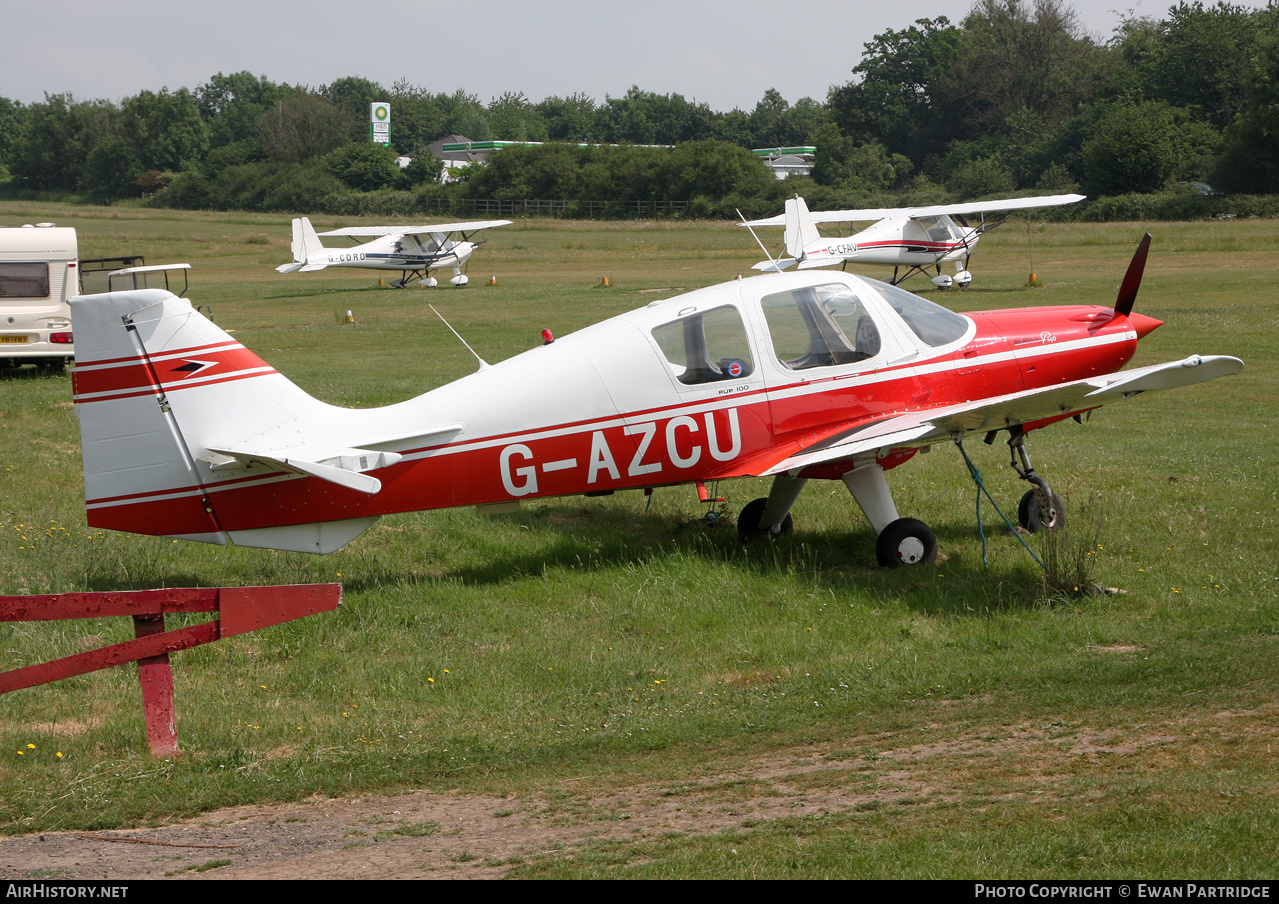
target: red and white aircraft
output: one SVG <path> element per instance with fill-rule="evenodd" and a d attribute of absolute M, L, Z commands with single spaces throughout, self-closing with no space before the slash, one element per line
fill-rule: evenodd
<path fill-rule="evenodd" d="M 77 353 L 73 384 L 81 429 L 89 525 L 219 544 L 328 553 L 352 541 L 384 514 L 463 505 L 510 507 L 524 500 L 685 484 L 747 476 L 773 476 L 770 494 L 743 507 L 737 524 L 743 538 L 789 530 L 791 506 L 809 479 L 842 480 L 878 534 L 878 560 L 886 566 L 934 561 L 937 542 L 925 523 L 898 515 L 885 474 L 928 446 L 1006 429 L 1015 467 L 1031 484 L 1020 513 L 1030 526 L 1053 526 L 1064 517 L 1059 500 L 1032 468 L 1023 443 L 1027 431 L 1148 391 L 1190 385 L 1242 370 L 1236 357 L 1193 357 L 1118 373 L 1159 320 L 1132 312 L 1147 245 L 1142 244 L 1113 308 L 1085 305 L 958 314 L 885 283 L 838 272 L 768 275 L 705 288 L 648 305 L 555 340 L 405 402 L 366 411 L 339 408 L 315 400 L 172 293 L 150 290 L 84 296 L 72 301 Z"/>
<path fill-rule="evenodd" d="M 404 227 L 349 227 L 317 234 L 307 217 L 292 219 L 292 249 L 294 261 L 276 268 L 279 273 L 310 272 L 331 267 L 351 267 L 402 272 L 400 278 L 390 284 L 400 289 L 417 277 L 423 287 L 435 287 L 438 281 L 430 274 L 440 268 L 452 268 L 455 275 L 449 281 L 454 287 L 464 287 L 469 281 L 462 271 L 466 262 L 481 243 L 470 240 L 470 235 L 478 231 L 510 224 L 511 220 L 496 220 Z M 372 241 L 343 249 L 323 247 L 320 236 L 355 237 L 374 237 Z M 462 238 L 454 240 L 452 233 L 459 233 Z"/>
<path fill-rule="evenodd" d="M 917 272 L 926 275 L 927 268 L 935 268 L 936 276 L 930 279 L 938 288 L 967 287 L 973 278 L 968 270 L 968 261 L 981 235 L 999 223 L 985 224 L 985 214 L 1068 204 L 1085 199 L 1081 194 L 1062 195 L 894 209 L 864 209 L 810 212 L 801 196 L 787 201 L 783 216 L 747 222 L 743 226 L 785 226 L 784 243 L 789 257 L 757 263 L 753 269 L 769 271 L 782 270 L 797 264 L 800 270 L 852 263 L 886 264 L 894 266 L 894 286 Z M 873 221 L 877 222 L 848 237 L 821 237 L 816 224 Z M 941 263 L 956 261 L 956 277 L 941 274 Z M 982 219 L 978 226 L 969 226 L 966 217 L 979 214 Z M 907 267 L 905 275 L 898 276 L 901 267 Z"/>

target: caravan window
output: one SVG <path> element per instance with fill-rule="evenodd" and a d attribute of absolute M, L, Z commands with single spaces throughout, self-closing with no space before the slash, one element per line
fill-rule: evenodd
<path fill-rule="evenodd" d="M 9 262 L 0 264 L 0 297 L 21 298 L 48 298 L 50 293 L 49 269 L 47 263 L 28 263 Z"/>

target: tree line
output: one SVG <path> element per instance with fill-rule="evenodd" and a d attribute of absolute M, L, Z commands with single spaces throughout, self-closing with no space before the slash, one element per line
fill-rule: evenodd
<path fill-rule="evenodd" d="M 317 88 L 279 83 L 245 72 L 216 75 L 195 89 L 145 91 L 116 103 L 55 95 L 27 105 L 0 97 L 0 184 L 6 192 L 75 192 L 103 201 L 149 195 L 152 203 L 194 208 L 403 213 L 451 199 L 534 199 L 610 201 L 680 201 L 694 217 L 769 214 L 797 190 L 819 206 L 872 206 L 1078 189 L 1095 198 L 1162 192 L 1180 183 L 1204 184 L 1230 194 L 1279 193 L 1279 5 L 1254 10 L 1230 4 L 1178 3 L 1160 17 L 1127 17 L 1105 42 L 1085 33 L 1073 8 L 1061 0 L 978 0 L 961 23 L 939 17 L 888 30 L 867 43 L 846 84 L 830 87 L 824 102 L 805 97 L 792 104 L 771 88 L 751 111 L 719 112 L 679 94 L 660 95 L 637 88 L 599 103 L 583 93 L 533 102 L 517 91 L 483 102 L 467 92 L 435 93 L 401 80 L 389 88 L 354 75 Z M 504 149 L 445 185 L 425 145 L 454 133 L 471 139 L 545 142 L 542 146 Z M 818 162 L 810 178 L 779 184 L 749 148 L 816 145 Z M 392 103 L 391 147 L 374 146 L 368 139 L 368 105 L 379 100 Z"/>

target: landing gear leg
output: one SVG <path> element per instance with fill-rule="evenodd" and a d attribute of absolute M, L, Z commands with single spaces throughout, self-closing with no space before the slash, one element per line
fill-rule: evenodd
<path fill-rule="evenodd" d="M 789 534 L 793 529 L 793 520 L 789 511 L 807 482 L 807 478 L 792 478 L 785 474 L 779 474 L 775 478 L 768 497 L 754 500 L 743 508 L 738 519 L 738 533 L 744 543 L 756 537 Z"/>
<path fill-rule="evenodd" d="M 878 535 L 876 550 L 878 563 L 883 567 L 897 567 L 935 562 L 937 555 L 937 541 L 931 529 L 923 522 L 916 519 L 899 517 L 882 468 L 877 464 L 873 463 L 845 473 L 842 479 Z"/>
<path fill-rule="evenodd" d="M 1021 426 L 1010 428 L 1009 446 L 1012 458 L 1011 465 L 1020 478 L 1032 484 L 1034 488 L 1026 492 L 1020 500 L 1018 513 L 1021 526 L 1031 532 L 1060 529 L 1066 523 L 1066 510 L 1063 500 L 1036 472 L 1031 463 L 1025 447 L 1025 432 Z"/>

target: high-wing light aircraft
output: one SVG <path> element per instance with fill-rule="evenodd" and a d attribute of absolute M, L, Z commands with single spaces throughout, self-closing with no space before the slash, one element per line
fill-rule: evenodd
<path fill-rule="evenodd" d="M 459 288 L 468 284 L 468 278 L 461 270 L 480 242 L 471 241 L 470 236 L 477 231 L 510 224 L 509 219 L 404 227 L 349 227 L 317 234 L 306 217 L 292 219 L 292 249 L 294 261 L 276 268 L 279 273 L 310 272 L 332 266 L 401 271 L 401 277 L 390 284 L 400 289 L 418 278 L 422 287 L 435 287 L 438 283 L 430 274 L 437 269 L 451 267 L 455 275 L 448 281 Z M 325 248 L 320 236 L 374 237 L 372 241 L 345 249 Z M 461 235 L 457 240 L 452 238 L 453 232 Z"/>
<path fill-rule="evenodd" d="M 797 264 L 800 270 L 852 263 L 886 264 L 894 266 L 894 286 L 917 272 L 925 275 L 931 267 L 937 274 L 930 279 L 938 288 L 966 287 L 973 279 L 968 269 L 969 258 L 981 235 L 999 223 L 985 223 L 985 214 L 1068 204 L 1085 199 L 1081 194 L 1062 195 L 910 208 L 864 209 L 810 212 L 801 196 L 787 201 L 782 216 L 742 223 L 748 227 L 785 225 L 784 242 L 788 257 L 756 264 L 753 269 L 769 271 L 782 270 Z M 849 237 L 821 237 L 816 224 L 876 221 Z M 941 263 L 956 261 L 956 276 L 942 275 Z M 976 226 L 968 225 L 967 216 L 979 215 L 982 221 Z M 898 276 L 902 267 L 907 268 L 904 275 Z"/>
<path fill-rule="evenodd" d="M 1028 527 L 1053 526 L 1065 518 L 1060 499 L 1030 465 L 1024 437 L 1034 429 L 1144 392 L 1188 385 L 1241 371 L 1238 358 L 1201 356 L 1119 372 L 1159 320 L 1132 312 L 1149 238 L 1130 267 L 1114 307 L 1079 305 L 958 314 L 888 284 L 840 272 L 779 274 L 734 281 L 658 301 L 539 346 L 403 403 L 363 411 L 331 406 L 309 396 L 181 299 L 159 289 L 86 296 L 71 301 L 78 352 L 73 384 L 81 428 L 88 522 L 95 527 L 223 544 L 325 553 L 341 548 L 387 513 L 466 505 L 510 507 L 523 500 L 691 484 L 705 497 L 705 480 L 772 475 L 770 494 L 743 507 L 737 523 L 743 538 L 789 531 L 792 505 L 809 479 L 842 480 L 878 534 L 877 560 L 887 566 L 934 561 L 938 543 L 922 521 L 898 516 L 885 474 L 929 446 L 1007 430 L 1014 467 L 1031 485 L 1020 508 Z"/>

